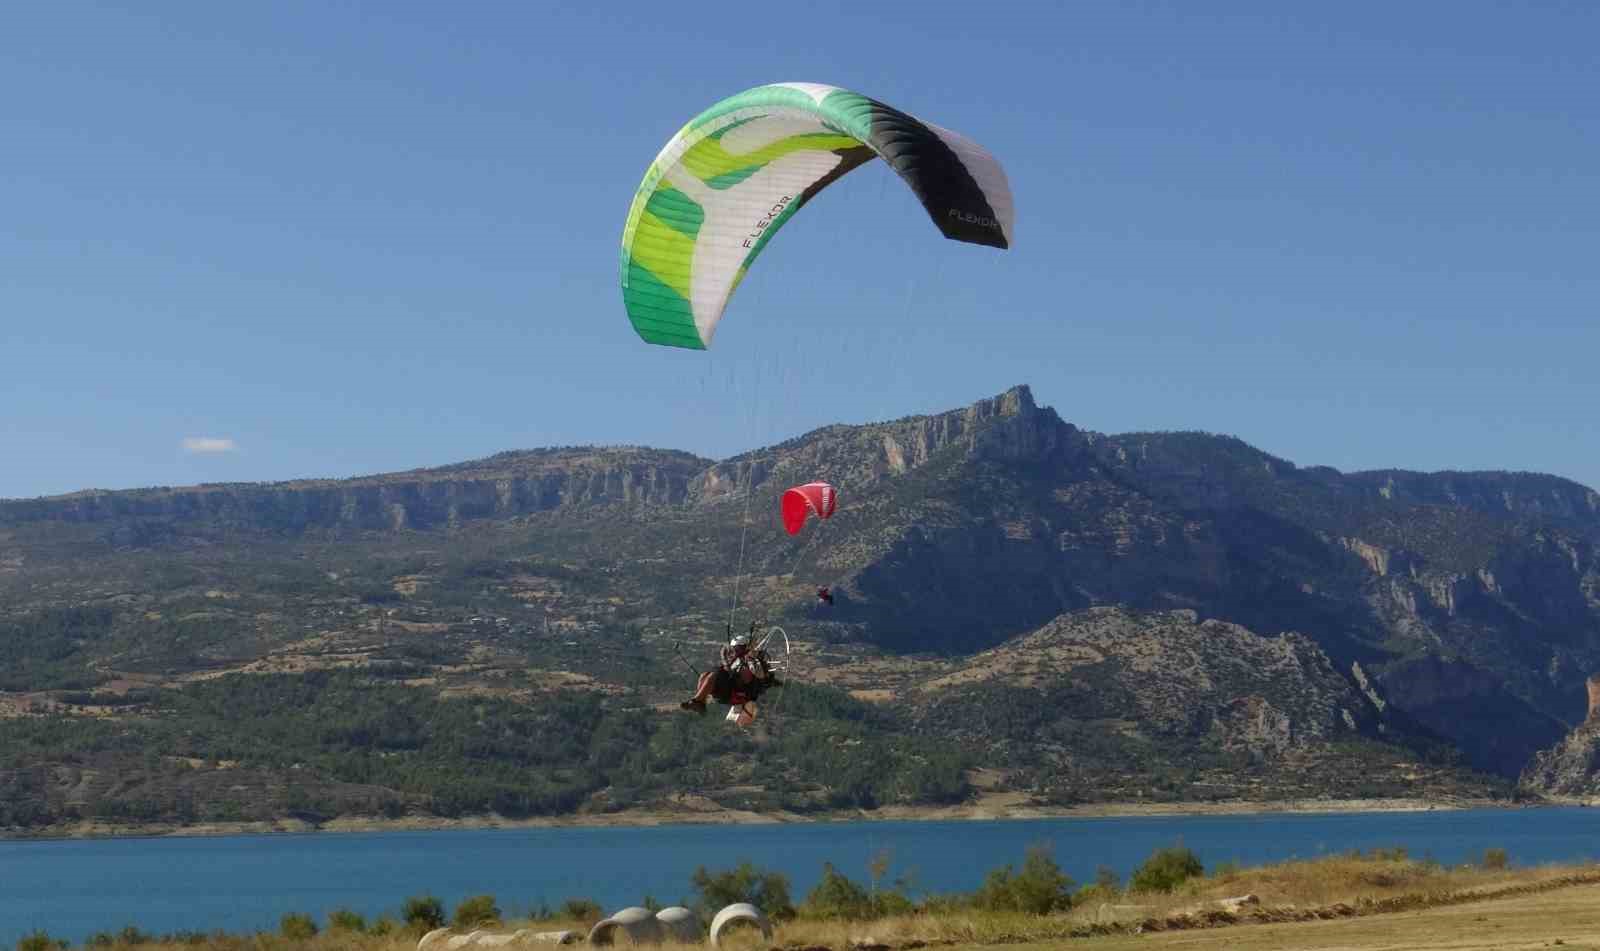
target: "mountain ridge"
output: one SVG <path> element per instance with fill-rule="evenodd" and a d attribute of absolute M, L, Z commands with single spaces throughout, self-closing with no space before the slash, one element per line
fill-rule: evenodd
<path fill-rule="evenodd" d="M 849 430 L 887 428 L 947 420 L 959 415 L 975 421 L 993 417 L 1045 415 L 1092 440 L 1121 445 L 1134 441 L 1195 438 L 1230 443 L 1291 471 L 1331 474 L 1344 479 L 1373 482 L 1386 480 L 1379 492 L 1400 490 L 1419 500 L 1439 498 L 1458 505 L 1462 496 L 1451 489 L 1457 479 L 1470 482 L 1508 481 L 1543 484 L 1564 513 L 1600 517 L 1600 492 L 1565 477 L 1525 470 L 1411 470 L 1390 468 L 1344 471 L 1326 465 L 1300 465 L 1260 449 L 1236 435 L 1202 430 L 1154 430 L 1107 434 L 1082 429 L 1062 420 L 1053 408 L 1037 406 L 1028 384 L 1018 384 L 993 397 L 981 399 L 961 409 L 878 422 L 829 424 L 771 445 L 716 460 L 682 450 L 635 444 L 594 444 L 505 450 L 471 460 L 344 477 L 305 476 L 275 481 L 212 482 L 178 486 L 160 485 L 116 489 L 90 488 L 34 497 L 0 497 L 0 523 L 47 503 L 71 503 L 89 497 L 218 492 L 239 489 L 295 490 L 377 486 L 398 481 L 430 482 L 484 469 L 483 478 L 518 478 L 529 474 L 508 463 L 542 461 L 546 457 L 571 459 L 605 454 L 651 456 L 709 470 L 750 461 Z M 1482 508 L 1494 508 L 1476 496 L 1466 495 Z M 1429 491 L 1428 482 L 1442 482 L 1443 486 Z M 1537 504 L 1529 500 L 1528 509 L 1537 510 Z"/>
<path fill-rule="evenodd" d="M 1472 768 L 1513 780 L 1565 735 L 1582 709 L 1585 677 L 1600 667 L 1600 511 L 1594 491 L 1558 477 L 1524 473 L 1352 472 L 1296 465 L 1233 438 L 1193 432 L 1104 435 L 1076 427 L 1020 386 L 947 412 L 861 425 L 835 424 L 722 460 L 645 447 L 572 447 L 514 451 L 447 466 L 339 480 L 137 491 L 0 503 L 0 594 L 13 602 L 0 619 L 41 638 L 20 648 L 10 684 L 87 684 L 158 675 L 173 683 L 222 671 L 290 673 L 304 665 L 438 664 L 446 683 L 484 663 L 556 670 L 537 684 L 569 683 L 630 696 L 591 650 L 630 650 L 671 663 L 656 629 L 720 630 L 726 621 L 768 617 L 803 630 L 829 664 L 849 666 L 868 656 L 971 658 L 1090 611 L 1116 609 L 1180 635 L 1158 618 L 1184 611 L 1265 639 L 1299 637 L 1325 657 L 1362 742 L 1452 745 Z M 776 498 L 785 486 L 821 477 L 841 487 L 839 512 L 793 540 L 775 523 Z M 1283 703 L 1255 700 L 1245 718 L 1193 710 L 1199 721 L 1224 723 L 1213 756 L 1251 748 L 1226 734 L 1283 720 Z M 1211 741 L 1207 732 L 1156 733 L 1160 759 Z M 1026 766 L 1037 788 L 1081 789 L 1048 772 L 1061 764 Z M 1068 713 L 1062 734 L 1110 743 Z M 1092 683 L 1061 694 L 1086 710 L 1098 704 Z M 820 583 L 834 590 L 831 609 L 810 596 Z"/>

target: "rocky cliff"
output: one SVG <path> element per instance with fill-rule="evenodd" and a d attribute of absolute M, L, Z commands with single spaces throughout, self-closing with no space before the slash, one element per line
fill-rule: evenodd
<path fill-rule="evenodd" d="M 1588 706 L 1585 720 L 1555 746 L 1536 755 L 1523 773 L 1520 782 L 1522 788 L 1535 794 L 1561 798 L 1586 799 L 1600 797 L 1600 674 L 1594 674 L 1587 679 Z"/>
<path fill-rule="evenodd" d="M 721 485 L 753 477 L 757 489 L 818 477 L 846 487 L 845 503 L 814 555 L 799 560 L 801 570 L 834 584 L 839 604 L 825 617 L 864 638 L 898 650 L 961 652 L 984 648 L 1046 623 L 1058 614 L 1106 604 L 1146 610 L 1190 609 L 1266 632 L 1297 630 L 1313 638 L 1343 672 L 1358 664 L 1416 723 L 1455 739 L 1478 766 L 1510 776 L 1566 731 L 1561 711 L 1582 695 L 1584 671 L 1600 666 L 1600 519 L 1592 490 L 1552 477 L 1513 473 L 1342 473 L 1326 468 L 1302 468 L 1230 438 L 1189 432 L 1102 436 L 1070 425 L 1020 387 L 960 411 L 863 427 L 834 427 L 728 464 Z M 757 571 L 786 573 L 795 563 L 780 534 L 758 531 L 750 558 Z"/>
<path fill-rule="evenodd" d="M 1202 620 L 1192 610 L 1140 615 L 1120 608 L 1095 608 L 1058 617 L 1043 628 L 961 661 L 952 672 L 928 680 L 917 689 L 927 696 L 940 696 L 979 685 L 999 684 L 1009 690 L 1054 689 L 1077 678 L 1095 681 L 1090 703 L 1078 709 L 1054 705 L 1042 713 L 1047 718 L 1109 719 L 1135 724 L 1155 735 L 1203 737 L 1220 749 L 1264 755 L 1281 754 L 1350 735 L 1376 736 L 1382 716 L 1375 699 L 1365 696 L 1310 639 L 1293 633 L 1266 638 L 1238 625 L 1212 619 Z"/>
<path fill-rule="evenodd" d="M 1425 795 L 1460 786 L 1458 773 L 1395 744 L 1418 736 L 1371 686 L 1359 687 L 1311 639 L 1294 633 L 1267 638 L 1238 625 L 1200 618 L 1191 610 L 1143 614 L 1119 608 L 1094 608 L 1057 617 L 1042 628 L 942 668 L 921 668 L 898 698 L 915 711 L 919 730 L 952 741 L 982 744 L 992 765 L 1017 769 L 1041 796 L 1057 801 L 1187 798 L 1276 798 L 1312 795 L 1350 796 Z"/>

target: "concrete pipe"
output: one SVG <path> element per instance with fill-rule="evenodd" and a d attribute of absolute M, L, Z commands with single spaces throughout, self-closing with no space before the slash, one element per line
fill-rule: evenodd
<path fill-rule="evenodd" d="M 683 943 L 699 943 L 704 936 L 700 920 L 690 909 L 679 906 L 671 906 L 656 912 L 655 918 L 661 925 L 664 935 L 667 939 Z"/>
<path fill-rule="evenodd" d="M 715 915 L 710 928 L 710 942 L 713 948 L 719 948 L 719 940 L 726 929 L 741 923 L 758 927 L 761 931 L 765 940 L 770 941 L 773 937 L 773 927 L 765 915 L 754 905 L 747 903 L 735 903 L 724 908 Z"/>
<path fill-rule="evenodd" d="M 534 931 L 530 929 L 524 929 L 514 932 L 519 941 L 529 943 L 550 943 L 563 945 L 577 942 L 583 938 L 584 934 L 571 930 L 549 931 Z"/>
<path fill-rule="evenodd" d="M 595 945 L 609 945 L 614 943 L 616 931 L 620 929 L 634 944 L 659 943 L 663 937 L 663 926 L 648 909 L 636 906 L 623 909 L 594 925 L 588 936 L 588 943 Z"/>

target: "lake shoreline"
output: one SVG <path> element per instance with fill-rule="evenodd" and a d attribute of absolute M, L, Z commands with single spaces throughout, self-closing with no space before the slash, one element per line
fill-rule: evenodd
<path fill-rule="evenodd" d="M 444 911 L 477 895 L 492 895 L 508 918 L 548 920 L 548 911 L 573 900 L 604 910 L 652 904 L 693 904 L 694 869 L 727 870 L 742 862 L 784 877 L 792 896 L 810 895 L 833 867 L 860 884 L 873 875 L 926 899 L 976 894 L 988 876 L 1040 847 L 1053 851 L 1064 875 L 1079 884 L 1099 882 L 1109 874 L 1126 883 L 1151 856 L 1176 844 L 1192 851 L 1217 880 L 1208 897 L 1222 899 L 1260 891 L 1262 904 L 1340 899 L 1325 887 L 1335 879 L 1348 882 L 1355 897 L 1374 898 L 1372 889 L 1455 882 L 1475 888 L 1482 876 L 1557 875 L 1552 869 L 1576 865 L 1600 882 L 1600 812 L 1587 808 L 1473 809 L 1482 802 L 1322 802 L 1279 803 L 1273 812 L 1189 818 L 916 822 L 893 814 L 888 822 L 810 821 L 737 826 L 661 824 L 652 829 L 577 826 L 574 817 L 514 830 L 504 821 L 476 818 L 437 832 L 404 834 L 343 826 L 348 835 L 260 834 L 270 827 L 211 826 L 206 835 L 164 836 L 144 828 L 142 837 L 0 842 L 0 864 L 24 870 L 0 895 L 0 947 L 42 930 L 79 944 L 134 924 L 145 935 L 252 934 L 279 931 L 286 917 L 331 923 L 334 911 L 397 921 L 405 899 L 435 895 Z M 907 940 L 979 937 L 912 916 Z M 416 937 L 404 942 L 318 940 L 318 947 L 415 951 Z M 802 930 L 803 943 L 849 951 L 858 925 L 846 935 Z M 1122 898 L 1089 891 L 1080 923 L 1102 923 L 1102 904 L 1118 905 Z M 1240 873 L 1296 862 L 1298 887 L 1272 871 L 1246 881 Z M 1358 807 L 1389 807 L 1388 812 L 1328 812 Z M 1009 935 L 1018 921 L 1007 917 L 996 924 Z M 1174 896 L 1171 912 L 1197 896 Z M 220 940 L 210 947 L 227 951 L 239 942 Z M 1351 863 L 1388 863 L 1380 870 Z"/>
<path fill-rule="evenodd" d="M 868 821 L 996 821 L 1066 819 L 1205 817 L 1426 812 L 1471 809 L 1514 809 L 1600 805 L 1587 799 L 1523 802 L 1483 799 L 1299 799 L 1295 800 L 1155 803 L 1131 802 L 1060 806 L 1034 805 L 1021 796 L 999 794 L 951 807 L 891 806 L 873 810 L 848 810 L 822 813 L 758 812 L 725 808 L 699 796 L 680 797 L 670 809 L 629 809 L 616 812 L 516 818 L 486 815 L 458 817 L 412 816 L 393 819 L 374 817 L 341 817 L 319 822 L 290 817 L 273 820 L 177 824 L 130 824 L 91 820 L 49 826 L 36 831 L 0 830 L 0 841 L 52 841 L 89 839 L 403 832 L 539 828 L 628 828 L 685 825 L 729 825 L 814 824 Z"/>

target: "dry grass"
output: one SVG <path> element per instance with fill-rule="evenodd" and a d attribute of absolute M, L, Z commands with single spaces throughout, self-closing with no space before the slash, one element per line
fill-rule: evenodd
<path fill-rule="evenodd" d="M 1530 869 L 1485 869 L 1474 866 L 1446 868 L 1430 862 L 1348 856 L 1333 857 L 1243 869 L 1189 882 L 1176 894 L 1153 903 L 1166 912 L 1204 901 L 1250 894 L 1258 896 L 1263 907 L 1311 907 L 1341 903 L 1353 905 L 1409 895 L 1440 895 L 1547 881 L 1576 873 L 1579 867 L 1545 867 Z"/>
<path fill-rule="evenodd" d="M 1550 945 L 1564 933 L 1567 947 L 1600 947 L 1600 867 L 1576 866 L 1519 869 L 1443 868 L 1427 862 L 1342 856 L 1227 872 L 1192 881 L 1169 895 L 1127 894 L 1103 903 L 1125 906 L 1108 921 L 1100 900 L 1085 902 L 1069 913 L 1048 916 L 987 912 L 953 907 L 864 922 L 797 920 L 780 924 L 772 947 L 854 949 L 877 945 L 895 949 L 928 945 L 956 947 L 1008 944 L 1066 945 L 1104 950 L 1154 941 L 1188 948 L 1263 947 L 1537 947 L 1536 932 Z M 222 951 L 414 951 L 420 933 L 402 929 L 384 937 L 334 931 L 300 942 L 275 935 L 216 936 L 166 947 Z M 517 919 L 493 931 L 588 931 L 589 922 Z M 1237 915 L 1219 913 L 1215 900 L 1250 894 L 1260 901 Z M 750 951 L 768 946 L 752 931 L 746 939 L 734 938 L 728 951 Z M 100 946 L 113 951 L 152 951 L 157 945 L 118 943 Z M 1467 943 L 1444 942 L 1458 927 L 1474 931 Z M 705 951 L 705 945 L 664 944 L 659 951 Z M 1414 943 L 1380 940 L 1397 929 L 1413 934 Z"/>
<path fill-rule="evenodd" d="M 1240 927 L 1165 932 L 1154 934 L 1123 934 L 1083 941 L 1057 941 L 1041 946 L 1103 951 L 1273 951 L 1286 948 L 1301 951 L 1494 951 L 1502 949 L 1552 949 L 1567 951 L 1600 949 L 1600 886 L 1590 885 L 1481 903 L 1439 907 L 1411 913 Z"/>

